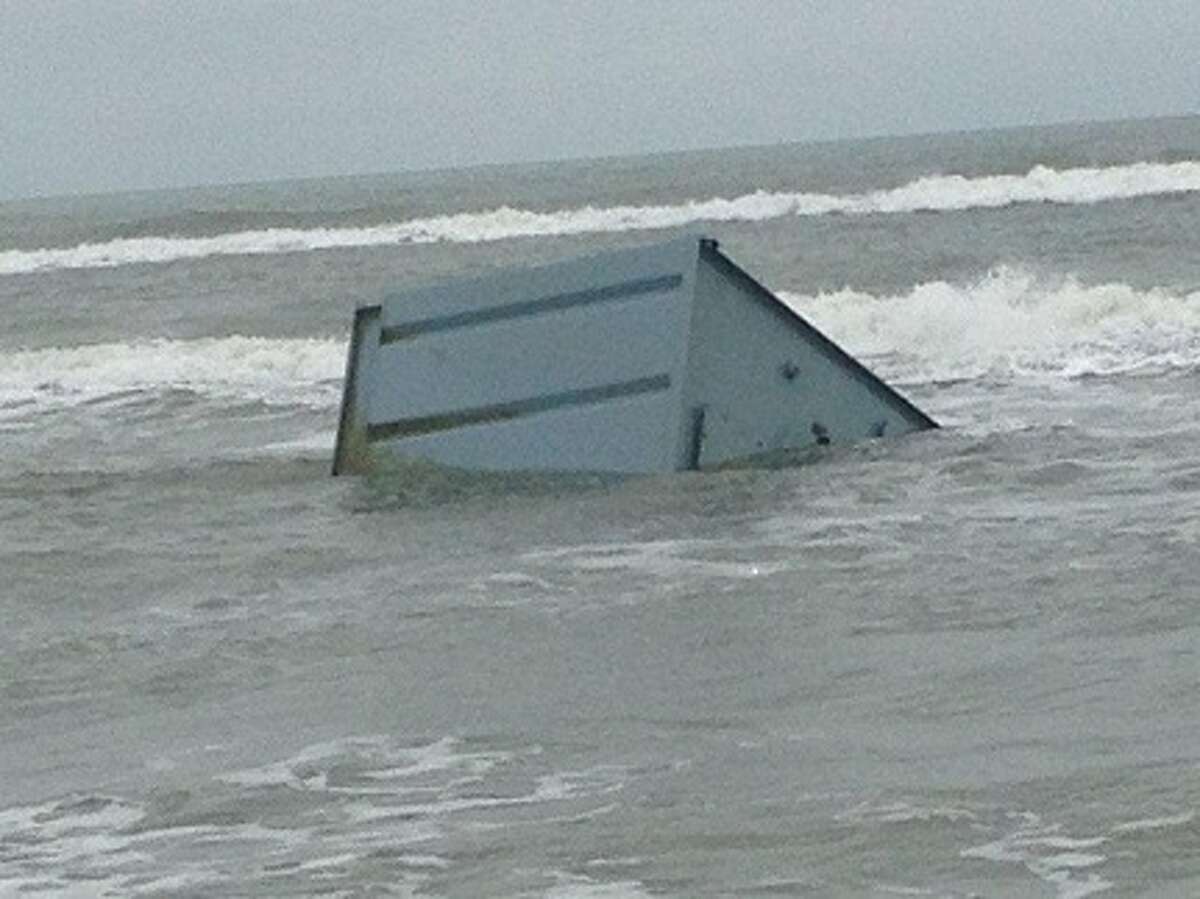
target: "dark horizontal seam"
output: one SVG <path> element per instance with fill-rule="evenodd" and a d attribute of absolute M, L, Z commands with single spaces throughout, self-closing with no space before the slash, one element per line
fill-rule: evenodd
<path fill-rule="evenodd" d="M 380 343 L 385 344 L 428 333 L 449 330 L 510 319 L 532 316 L 548 312 L 612 301 L 642 294 L 672 290 L 682 285 L 683 277 L 681 273 L 627 281 L 602 287 L 560 294 L 528 301 L 441 316 L 386 327 L 381 331 Z"/>
<path fill-rule="evenodd" d="M 367 436 L 371 441 L 428 434 L 472 425 L 501 422 L 524 416 L 575 406 L 590 405 L 627 397 L 667 390 L 671 384 L 670 375 L 663 374 L 595 387 L 568 391 L 441 414 L 416 417 L 368 425 Z"/>

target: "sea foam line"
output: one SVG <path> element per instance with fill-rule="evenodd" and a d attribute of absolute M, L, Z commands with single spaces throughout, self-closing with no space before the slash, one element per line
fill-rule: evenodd
<path fill-rule="evenodd" d="M 763 221 L 787 216 L 860 215 L 996 208 L 1021 203 L 1087 204 L 1110 200 L 1200 191 L 1200 161 L 1170 163 L 1143 162 L 1100 168 L 1055 169 L 1038 165 L 1025 174 L 968 177 L 954 174 L 923 177 L 898 187 L 848 195 L 802 192 L 754 192 L 736 197 L 690 200 L 674 205 L 585 207 L 544 212 L 508 207 L 359 227 L 249 230 L 209 236 L 150 236 L 81 244 L 74 247 L 0 251 L 0 275 L 158 263 L 215 256 L 277 254 L 328 249 L 436 242 L 475 243 L 534 236 L 555 236 L 662 229 L 702 222 Z"/>
<path fill-rule="evenodd" d="M 875 295 L 848 288 L 818 295 L 780 294 L 788 304 L 852 353 L 865 357 L 888 380 L 911 383 L 988 378 L 1075 378 L 1092 375 L 1119 375 L 1200 367 L 1200 293 L 1158 288 L 1140 289 L 1124 283 L 1085 284 L 1070 276 L 1040 277 L 1018 268 L 1001 266 L 970 283 L 926 282 L 900 295 Z"/>
<path fill-rule="evenodd" d="M 1086 285 L 1071 277 L 1041 278 L 1018 268 L 1000 267 L 969 283 L 927 282 L 897 295 L 875 295 L 850 288 L 814 295 L 781 293 L 783 299 L 852 354 L 862 357 L 887 380 L 905 384 L 981 379 L 1058 379 L 1200 368 L 1200 291 L 1184 292 L 1161 288 L 1140 289 L 1123 283 Z M 221 403 L 259 402 L 268 405 L 336 409 L 340 398 L 346 348 L 344 339 L 231 336 L 185 340 L 167 339 L 0 352 L 0 419 L 106 401 L 121 402 L 178 390 Z M 752 576 L 755 572 L 729 569 L 729 576 Z"/>
<path fill-rule="evenodd" d="M 97 400 L 171 390 L 187 391 L 199 396 L 226 402 L 259 402 L 269 405 L 296 405 L 323 408 L 337 405 L 345 359 L 345 344 L 343 340 L 303 338 L 297 339 L 232 336 L 183 340 L 160 339 L 127 343 L 108 343 L 16 351 L 0 354 L 0 418 L 33 410 L 70 407 Z"/>

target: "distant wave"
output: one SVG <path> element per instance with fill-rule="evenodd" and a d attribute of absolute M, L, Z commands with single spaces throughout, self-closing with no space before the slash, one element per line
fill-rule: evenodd
<path fill-rule="evenodd" d="M 345 358 L 345 341 L 329 339 L 283 339 L 237 336 L 188 340 L 158 340 L 17 351 L 0 354 L 0 417 L 108 401 L 119 402 L 169 391 L 182 391 L 224 403 L 257 402 L 269 405 L 327 408 L 338 404 Z"/>
<path fill-rule="evenodd" d="M 1200 162 L 1186 161 L 1167 164 L 1146 162 L 1102 168 L 1055 169 L 1039 166 L 1025 174 L 980 176 L 940 175 L 921 178 L 899 187 L 859 194 L 839 195 L 799 192 L 756 192 L 732 198 L 715 198 L 658 206 L 584 207 L 546 212 L 506 207 L 362 227 L 248 230 L 203 237 L 156 236 L 118 239 L 63 248 L 0 251 L 0 276 L 58 270 L 98 268 L 225 255 L 278 254 L 336 248 L 363 247 L 432 242 L 473 243 L 533 236 L 551 236 L 673 228 L 701 222 L 763 221 L 787 216 L 864 215 L 994 208 L 1023 203 L 1085 204 L 1136 197 L 1200 191 Z"/>
<path fill-rule="evenodd" d="M 1140 290 L 1122 283 L 1083 285 L 1073 278 L 1043 279 L 1016 268 L 999 267 L 974 283 L 956 284 L 941 281 L 920 284 L 904 295 L 877 296 L 848 289 L 813 296 L 785 293 L 780 296 L 807 319 L 854 354 L 862 356 L 885 378 L 905 383 L 984 378 L 1072 377 L 1128 374 L 1200 367 L 1200 290 L 1188 293 L 1160 289 Z"/>

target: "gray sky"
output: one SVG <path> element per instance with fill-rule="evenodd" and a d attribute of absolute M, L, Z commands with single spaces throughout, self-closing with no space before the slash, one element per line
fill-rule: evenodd
<path fill-rule="evenodd" d="M 332 0 L 305 2 L 255 0 L 0 0 L 0 198 L 350 173 L 1081 120 L 1200 112 L 1200 2 L 1196 0 L 519 0 Z"/>

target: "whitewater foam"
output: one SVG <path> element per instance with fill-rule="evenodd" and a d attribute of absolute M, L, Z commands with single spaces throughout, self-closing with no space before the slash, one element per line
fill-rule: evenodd
<path fill-rule="evenodd" d="M 1069 378 L 1189 369 L 1200 365 L 1200 291 L 1181 293 L 1162 288 L 1142 290 L 1120 283 L 1085 285 L 1070 277 L 1040 278 L 1019 269 L 1001 267 L 970 283 L 928 282 L 900 295 L 875 295 L 849 289 L 814 295 L 780 294 L 786 302 L 852 353 L 864 359 L 884 377 L 901 385 L 970 379 Z M 339 404 L 346 344 L 340 339 L 232 336 L 183 340 L 162 339 L 16 351 L 0 354 L 0 420 L 97 403 L 122 403 L 179 391 L 216 402 L 333 409 Z"/>
<path fill-rule="evenodd" d="M 1001 863 L 1017 863 L 1041 880 L 1055 888 L 1057 899 L 1078 899 L 1112 889 L 1113 883 L 1088 869 L 1106 864 L 1108 858 L 1101 853 L 1078 851 L 1082 849 L 1094 849 L 1106 843 L 1106 838 L 1073 838 L 1061 835 L 1062 825 L 1044 823 L 1038 815 L 1026 812 L 1012 816 L 1021 823 L 1016 829 L 997 840 L 960 851 L 961 858 Z"/>
<path fill-rule="evenodd" d="M 335 339 L 288 339 L 236 336 L 187 340 L 162 339 L 129 343 L 109 343 L 0 353 L 0 418 L 112 399 L 130 398 L 175 390 L 225 402 L 259 402 L 269 405 L 295 405 L 326 409 L 338 404 L 344 364 L 345 343 Z"/>
<path fill-rule="evenodd" d="M 500 752 L 466 752 L 459 749 L 457 740 L 449 737 L 418 747 L 394 747 L 384 736 L 350 738 L 315 744 L 305 748 L 291 758 L 255 768 L 221 774 L 218 779 L 231 784 L 250 787 L 284 786 L 301 789 L 313 787 L 328 789 L 324 771 L 314 765 L 331 765 L 338 760 L 344 763 L 351 759 L 360 764 L 379 763 L 381 768 L 364 767 L 357 775 L 369 781 L 394 781 L 435 773 L 451 773 L 478 776 L 509 760 L 509 754 Z M 357 785 L 354 791 L 365 794 L 374 792 Z"/>
<path fill-rule="evenodd" d="M 601 882 L 580 875 L 561 872 L 552 872 L 558 882 L 544 894 L 547 899 L 647 899 L 650 895 L 643 884 L 635 880 L 624 880 L 613 882 Z"/>
<path fill-rule="evenodd" d="M 979 378 L 1000 379 L 1037 377 L 1066 378 L 1186 369 L 1200 364 L 1200 291 L 1183 293 L 1161 288 L 1142 290 L 1120 283 L 1086 285 L 1071 277 L 1040 277 L 1016 268 L 998 267 L 976 281 L 962 284 L 939 281 L 918 285 L 905 294 L 878 296 L 850 289 L 814 295 L 780 294 L 788 304 L 852 353 L 864 357 L 887 379 L 908 384 Z"/>
<path fill-rule="evenodd" d="M 1187 811 L 1174 815 L 1152 818 L 1141 819 L 1120 824 L 1113 828 L 1113 833 L 1122 834 L 1139 833 L 1186 825 L 1194 820 L 1196 814 L 1192 811 Z"/>
<path fill-rule="evenodd" d="M 1105 201 L 1200 191 L 1200 161 L 1169 163 L 1141 162 L 1118 166 L 1058 170 L 1038 165 L 1026 173 L 969 177 L 956 174 L 929 175 L 900 186 L 856 194 L 757 191 L 732 198 L 718 197 L 669 205 L 594 207 L 544 211 L 507 207 L 360 227 L 250 230 L 207 236 L 149 236 L 81 244 L 74 247 L 0 251 L 0 275 L 161 263 L 223 255 L 279 254 L 329 249 L 437 242 L 475 243 L 534 236 L 553 236 L 663 229 L 703 222 L 739 222 L 762 221 L 788 216 L 863 215 L 994 208 L 1023 203 L 1089 204 Z"/>

